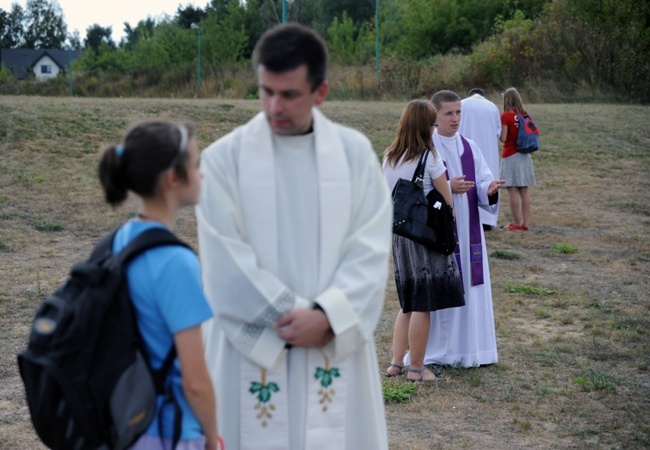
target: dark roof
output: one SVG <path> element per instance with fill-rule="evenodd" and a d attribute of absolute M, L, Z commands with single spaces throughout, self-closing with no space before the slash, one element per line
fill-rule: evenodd
<path fill-rule="evenodd" d="M 44 56 L 49 56 L 61 69 L 65 69 L 68 65 L 70 60 L 75 60 L 79 58 L 82 53 L 78 50 L 69 51 L 65 50 L 50 50 L 42 49 L 38 50 L 24 49 L 2 49 L 0 55 L 0 59 L 2 63 L 6 67 L 19 79 L 25 79 L 30 68 Z"/>

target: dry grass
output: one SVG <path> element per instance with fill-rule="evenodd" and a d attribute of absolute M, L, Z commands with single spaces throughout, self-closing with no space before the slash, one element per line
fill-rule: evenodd
<path fill-rule="evenodd" d="M 391 449 L 461 448 L 650 448 L 650 297 L 650 160 L 649 109 L 633 105 L 531 105 L 530 110 L 542 130 L 543 147 L 534 157 L 539 185 L 532 190 L 533 208 L 532 230 L 526 233 L 495 230 L 487 234 L 490 261 L 500 360 L 497 365 L 475 369 L 445 368 L 442 382 L 419 386 L 410 402 L 386 405 Z M 27 97 L 1 97 L 0 112 L 0 328 L 0 449 L 42 449 L 31 428 L 14 357 L 26 343 L 30 321 L 41 299 L 63 281 L 71 264 L 85 256 L 98 237 L 127 218 L 137 206 L 132 202 L 114 212 L 103 204 L 95 173 L 99 146 L 119 140 L 126 126 L 147 116 L 194 122 L 198 126 L 200 145 L 205 146 L 255 114 L 258 102 L 219 100 L 58 99 Z M 392 140 L 403 103 L 330 103 L 323 105 L 327 114 L 366 133 L 380 153 Z M 392 280 L 388 284 L 385 311 L 375 335 L 382 371 L 389 358 L 392 324 L 398 305 Z M 195 224 L 192 211 L 186 210 L 179 221 L 179 234 L 195 244 Z M 500 223 L 509 223 L 507 193 L 503 194 Z M 553 250 L 563 244 L 577 249 L 573 254 Z"/>

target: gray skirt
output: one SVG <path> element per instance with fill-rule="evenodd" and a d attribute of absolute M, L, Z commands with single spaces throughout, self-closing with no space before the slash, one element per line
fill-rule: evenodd
<path fill-rule="evenodd" d="M 500 164 L 500 178 L 506 181 L 505 187 L 522 187 L 535 186 L 536 182 L 534 168 L 531 154 L 517 153 L 506 158 L 502 158 Z"/>
<path fill-rule="evenodd" d="M 393 234 L 393 258 L 396 286 L 401 308 L 404 313 L 408 313 L 412 311 L 421 312 L 428 312 L 465 305 L 462 285 L 456 260 L 454 254 L 447 256 L 401 236 Z"/>

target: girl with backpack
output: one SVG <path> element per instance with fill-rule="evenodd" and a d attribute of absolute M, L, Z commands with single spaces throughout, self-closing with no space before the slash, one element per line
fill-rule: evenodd
<path fill-rule="evenodd" d="M 171 449 L 174 437 L 180 437 L 176 450 L 217 450 L 220 439 L 217 432 L 216 403 L 214 390 L 204 357 L 201 323 L 211 318 L 213 313 L 202 290 L 199 261 L 193 251 L 181 246 L 164 246 L 151 249 L 136 257 L 126 268 L 130 296 L 135 308 L 139 328 L 153 369 L 160 368 L 173 345 L 178 354 L 166 381 L 179 405 L 172 405 L 159 396 L 156 416 L 145 433 L 135 443 L 130 449 L 143 450 Z M 199 169 L 200 156 L 192 127 L 159 120 L 138 123 L 128 131 L 121 145 L 111 145 L 104 149 L 99 165 L 99 178 L 108 203 L 115 207 L 125 200 L 129 190 L 141 199 L 141 206 L 137 216 L 123 224 L 114 236 L 113 251 L 117 253 L 139 234 L 152 228 L 174 229 L 180 208 L 194 205 L 198 202 L 202 175 Z M 174 436 L 174 420 L 179 414 L 180 406 L 180 436 Z"/>
<path fill-rule="evenodd" d="M 500 140 L 503 144 L 501 161 L 500 166 L 501 178 L 506 181 L 506 185 L 509 196 L 509 203 L 514 222 L 503 227 L 507 230 L 518 231 L 528 231 L 531 203 L 527 187 L 536 185 L 534 168 L 531 153 L 520 153 L 517 149 L 517 140 L 519 125 L 516 114 L 527 114 L 519 93 L 515 88 L 511 87 L 503 92 L 504 110 L 501 116 L 502 130 Z"/>

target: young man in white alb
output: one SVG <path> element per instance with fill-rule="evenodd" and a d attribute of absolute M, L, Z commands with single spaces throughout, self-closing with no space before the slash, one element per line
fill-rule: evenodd
<path fill-rule="evenodd" d="M 458 131 L 461 115 L 461 101 L 457 94 L 451 91 L 440 91 L 433 95 L 432 100 L 438 111 L 437 127 L 433 135 L 433 145 L 441 155 L 447 168 L 454 206 L 458 241 L 456 256 L 464 286 L 465 306 L 432 312 L 429 338 L 425 358 L 425 364 L 445 364 L 468 367 L 497 363 L 498 360 L 488 259 L 484 233 L 479 216 L 479 209 L 489 208 L 498 201 L 498 190 L 505 182 L 494 178 L 479 149 L 473 141 L 462 138 Z"/>

